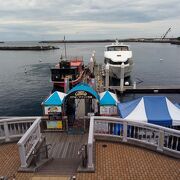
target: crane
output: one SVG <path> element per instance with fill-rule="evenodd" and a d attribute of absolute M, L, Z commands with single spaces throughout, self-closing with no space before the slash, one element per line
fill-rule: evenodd
<path fill-rule="evenodd" d="M 167 35 L 171 30 L 171 29 L 170 27 L 162 37 L 162 40 L 165 39 L 165 38 Z"/>

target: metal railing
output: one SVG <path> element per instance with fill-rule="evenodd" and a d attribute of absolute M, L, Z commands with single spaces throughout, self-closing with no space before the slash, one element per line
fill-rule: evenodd
<path fill-rule="evenodd" d="M 7 142 L 12 141 L 12 140 L 21 138 L 23 135 L 30 127 L 37 118 L 38 117 L 1 117 L 0 120 L 0 142 Z"/>
<path fill-rule="evenodd" d="M 145 123 L 138 122 L 134 122 L 129 120 L 124 120 L 120 118 L 110 117 L 96 116 L 92 116 L 90 120 L 89 134 L 88 141 L 88 169 L 92 169 L 94 168 L 93 157 L 93 143 L 94 139 L 98 139 L 98 138 L 106 140 L 110 140 L 114 141 L 116 140 L 131 144 L 138 146 L 144 147 L 149 149 L 163 153 L 177 158 L 180 158 L 180 131 L 156 125 Z"/>

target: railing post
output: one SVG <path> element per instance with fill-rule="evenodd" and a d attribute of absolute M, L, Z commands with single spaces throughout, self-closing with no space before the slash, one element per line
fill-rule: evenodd
<path fill-rule="evenodd" d="M 40 125 L 41 122 L 40 120 L 37 126 L 38 126 L 38 131 L 37 135 L 39 140 L 42 141 L 42 137 Z M 41 118 L 39 119 L 41 120 Z"/>
<path fill-rule="evenodd" d="M 23 168 L 27 167 L 26 156 L 26 151 L 24 145 L 25 144 L 18 144 L 19 148 L 19 153 L 21 164 L 22 169 Z"/>
<path fill-rule="evenodd" d="M 5 120 L 4 124 L 4 128 L 5 138 L 5 142 L 9 142 L 10 140 L 9 133 L 8 124 Z"/>
<path fill-rule="evenodd" d="M 159 151 L 163 151 L 164 143 L 164 132 L 165 131 L 161 130 L 159 132 L 158 144 L 157 149 Z"/>
<path fill-rule="evenodd" d="M 90 119 L 90 126 L 89 130 L 88 145 L 88 169 L 92 170 L 94 169 L 93 158 L 93 148 L 94 134 L 94 116 L 91 116 Z"/>
<path fill-rule="evenodd" d="M 127 142 L 127 122 L 123 122 L 123 142 Z"/>

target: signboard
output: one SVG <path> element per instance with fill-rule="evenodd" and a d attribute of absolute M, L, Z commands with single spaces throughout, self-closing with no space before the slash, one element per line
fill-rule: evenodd
<path fill-rule="evenodd" d="M 62 129 L 62 121 L 46 121 L 47 125 L 47 129 Z"/>
<path fill-rule="evenodd" d="M 71 94 L 69 98 L 74 99 L 92 99 L 93 97 L 93 95 L 87 92 L 83 91 L 76 91 L 76 92 Z"/>
<path fill-rule="evenodd" d="M 115 106 L 100 106 L 100 115 L 117 115 L 117 107 Z"/>
<path fill-rule="evenodd" d="M 44 106 L 44 111 L 46 116 L 47 115 L 50 113 L 55 113 L 63 111 L 62 110 L 61 106 Z"/>

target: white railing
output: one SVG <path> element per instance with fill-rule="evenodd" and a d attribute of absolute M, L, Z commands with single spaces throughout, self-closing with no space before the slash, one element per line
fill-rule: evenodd
<path fill-rule="evenodd" d="M 0 142 L 8 142 L 18 138 L 22 137 L 25 132 L 26 132 L 36 119 L 38 117 L 0 117 Z"/>
<path fill-rule="evenodd" d="M 92 116 L 90 120 L 90 125 L 88 143 L 88 169 L 92 169 L 94 167 L 93 160 L 93 141 L 94 137 L 96 139 L 100 138 L 106 140 L 116 140 L 131 144 L 135 144 L 135 145 L 147 148 L 178 158 L 180 158 L 180 131 L 156 125 L 145 123 L 135 122 L 128 120 L 124 120 L 120 118 L 110 117 L 96 116 Z"/>
<path fill-rule="evenodd" d="M 23 136 L 19 141 L 18 143 L 20 159 L 21 163 L 21 168 L 25 168 L 28 167 L 28 159 L 33 152 L 35 148 L 39 141 L 40 143 L 42 139 L 42 135 L 40 131 L 40 127 L 41 117 L 38 117 L 31 126 L 26 132 Z"/>
<path fill-rule="evenodd" d="M 93 117 L 94 117 L 93 115 L 90 119 L 89 133 L 88 140 L 87 150 L 88 152 L 88 169 L 92 169 L 92 170 L 94 169 L 93 156 L 93 149 L 94 135 L 94 121 Z"/>

